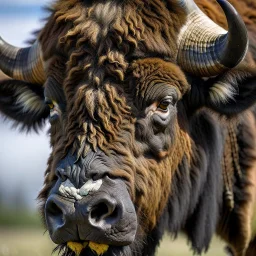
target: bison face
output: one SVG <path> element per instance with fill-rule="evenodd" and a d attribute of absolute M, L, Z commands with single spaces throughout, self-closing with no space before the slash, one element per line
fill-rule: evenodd
<path fill-rule="evenodd" d="M 184 156 L 184 151 L 189 152 L 185 134 L 180 130 L 177 117 L 177 105 L 182 96 L 189 88 L 184 75 L 178 67 L 171 63 L 165 62 L 159 59 L 146 59 L 133 62 L 128 70 L 126 80 L 121 84 L 107 82 L 103 85 L 93 89 L 86 84 L 81 83 L 76 88 L 71 99 L 66 91 L 68 99 L 59 103 L 49 84 L 44 92 L 51 109 L 51 132 L 53 152 L 50 159 L 46 179 L 46 186 L 40 195 L 46 202 L 44 208 L 46 224 L 53 241 L 58 244 L 68 243 L 72 241 L 93 242 L 115 246 L 124 246 L 133 243 L 136 237 L 140 240 L 150 231 L 154 228 L 167 200 L 169 194 L 172 172 Z"/>

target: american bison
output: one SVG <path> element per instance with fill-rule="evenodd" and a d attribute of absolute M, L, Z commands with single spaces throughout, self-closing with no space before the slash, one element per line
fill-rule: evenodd
<path fill-rule="evenodd" d="M 237 256 L 256 256 L 256 245 L 255 232 L 252 228 L 256 188 L 256 111 L 254 105 L 256 98 L 256 4 L 254 0 L 232 0 L 233 7 L 227 0 L 205 0 L 143 0 L 57 0 L 49 9 L 49 19 L 30 48 L 17 49 L 0 38 L 0 69 L 14 79 L 0 82 L 0 111 L 13 120 L 24 129 L 36 129 L 49 119 L 52 152 L 49 158 L 44 187 L 39 196 L 44 222 L 52 240 L 63 255 L 73 255 L 140 256 L 153 255 L 165 231 L 174 235 L 183 232 L 187 237 L 194 252 L 199 254 L 208 249 L 210 241 L 215 233 L 225 240 L 230 254 Z"/>

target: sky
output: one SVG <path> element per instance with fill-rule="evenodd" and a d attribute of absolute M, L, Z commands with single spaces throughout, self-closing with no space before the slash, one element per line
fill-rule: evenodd
<path fill-rule="evenodd" d="M 48 135 L 46 135 L 49 125 L 38 134 L 32 133 L 29 134 L 21 133 L 16 129 L 11 128 L 11 122 L 3 121 L 3 117 L 0 116 L 0 192 L 0 196 L 4 198 L 9 205 L 13 200 L 19 191 L 25 194 L 26 200 L 26 205 L 35 210 L 37 203 L 36 198 L 43 184 L 43 177 L 48 157 L 50 152 Z M 42 19 L 47 15 L 43 10 L 42 6 L 50 2 L 49 0 L 0 0 L 0 36 L 7 42 L 19 47 L 26 47 L 26 41 L 32 38 L 31 33 L 36 30 L 40 29 L 43 25 Z"/>
<path fill-rule="evenodd" d="M 0 3 L 2 5 L 12 6 L 13 5 L 18 5 L 22 6 L 33 5 L 41 6 L 50 1 L 44 0 L 24 0 L 26 1 L 22 0 L 1 0 Z"/>

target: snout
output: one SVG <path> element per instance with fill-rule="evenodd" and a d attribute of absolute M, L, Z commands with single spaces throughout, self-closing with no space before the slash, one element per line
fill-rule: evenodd
<path fill-rule="evenodd" d="M 135 210 L 124 182 L 120 180 L 113 180 L 107 177 L 105 177 L 100 188 L 96 191 L 92 191 L 87 194 L 82 196 L 78 195 L 76 196 L 75 188 L 69 186 L 68 194 L 62 193 L 61 185 L 56 185 L 60 188 L 54 190 L 55 192 L 50 195 L 46 203 L 45 212 L 46 221 L 51 238 L 56 244 L 60 244 L 72 241 L 92 241 L 101 244 L 105 244 L 117 246 L 122 246 L 130 244 L 134 241 L 137 227 L 137 219 Z M 72 194 L 72 189 L 74 193 Z"/>

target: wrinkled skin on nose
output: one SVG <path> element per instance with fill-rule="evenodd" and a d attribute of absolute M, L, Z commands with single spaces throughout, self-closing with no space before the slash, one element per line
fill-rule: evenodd
<path fill-rule="evenodd" d="M 136 234 L 137 224 L 137 219 L 134 206 L 130 198 L 125 182 L 120 179 L 111 179 L 107 174 L 107 167 L 103 168 L 102 161 L 98 154 L 90 153 L 85 159 L 75 162 L 75 158 L 70 155 L 60 163 L 57 169 L 58 180 L 50 193 L 45 206 L 45 214 L 47 226 L 52 240 L 57 244 L 66 243 L 72 241 L 92 241 L 101 244 L 105 244 L 117 246 L 122 246 L 127 245 L 133 242 Z M 101 171 L 95 171 L 96 166 L 101 167 Z"/>

